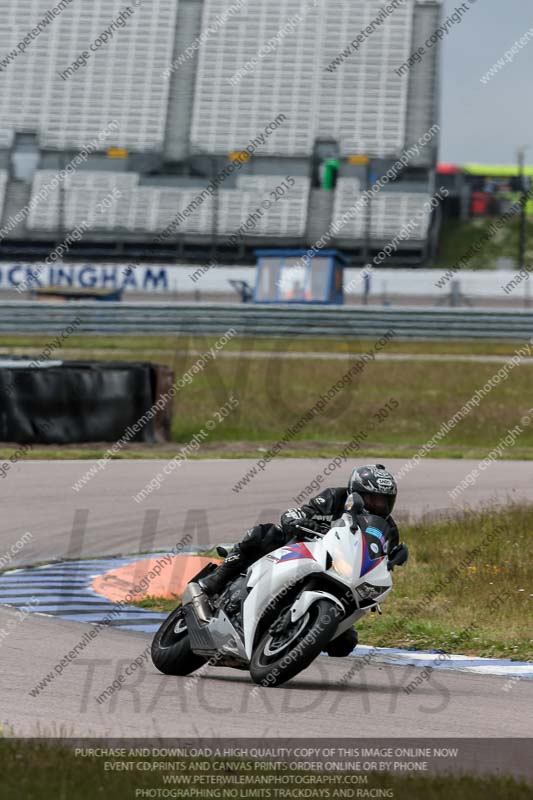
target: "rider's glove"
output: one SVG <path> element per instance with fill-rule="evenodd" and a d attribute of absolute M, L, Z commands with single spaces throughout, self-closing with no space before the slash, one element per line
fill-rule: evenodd
<path fill-rule="evenodd" d="M 388 561 L 387 566 L 389 571 L 393 570 L 395 566 L 399 566 L 403 565 L 407 562 L 408 558 L 408 549 L 407 545 L 401 543 L 396 546 L 392 548 L 388 555 Z"/>
<path fill-rule="evenodd" d="M 307 517 L 304 521 L 300 523 L 303 527 L 317 532 L 324 532 L 325 523 L 313 520 L 314 519 Z M 305 536 L 305 531 L 302 531 L 300 535 Z"/>
<path fill-rule="evenodd" d="M 280 520 L 282 529 L 285 535 L 294 535 L 297 531 L 297 525 L 307 525 L 307 518 L 304 512 L 299 509 L 290 509 L 282 515 Z"/>

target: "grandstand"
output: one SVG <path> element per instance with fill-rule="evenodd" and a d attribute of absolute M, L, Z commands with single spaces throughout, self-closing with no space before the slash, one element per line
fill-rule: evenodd
<path fill-rule="evenodd" d="M 200 258 L 215 251 L 225 260 L 243 257 L 257 246 L 310 247 L 437 121 L 437 46 L 427 52 L 423 67 L 399 76 L 396 69 L 439 26 L 440 0 L 406 0 L 377 25 L 382 3 L 378 0 L 355 4 L 350 0 L 155 0 L 136 9 L 103 45 L 100 36 L 123 11 L 119 0 L 98 0 L 87 7 L 77 3 L 67 4 L 23 53 L 16 53 L 18 40 L 48 12 L 49 0 L 0 0 L 5 23 L 0 31 L 0 255 L 45 253 L 77 225 L 85 232 L 70 254 L 173 256 Z M 332 236 L 328 246 L 342 248 L 356 264 L 367 260 L 416 217 L 417 222 L 400 243 L 396 261 L 424 262 L 437 221 L 422 209 L 434 190 L 438 135 L 413 155 L 405 169 Z M 339 59 L 355 34 L 373 24 L 373 33 L 358 51 Z M 295 180 L 289 192 L 275 192 L 288 175 Z M 331 180 L 324 180 L 325 164 L 334 164 Z M 81 152 L 81 163 L 70 167 Z"/>
<path fill-rule="evenodd" d="M 114 118 L 121 124 L 117 144 L 139 152 L 160 150 L 163 145 L 168 97 L 168 86 L 159 76 L 172 57 L 178 3 L 174 0 L 151 0 L 149 8 L 139 9 L 123 28 L 118 28 L 111 43 L 93 53 L 86 66 L 65 80 L 60 76 L 118 15 L 124 4 L 113 0 L 99 0 L 88 5 L 78 3 L 68 6 L 54 22 L 17 58 L 1 72 L 0 117 L 4 129 L 21 132 L 37 133 L 41 150 L 62 150 L 81 149 Z M 24 33 L 45 16 L 50 4 L 49 0 L 1 0 L 0 5 L 3 23 L 0 29 L 0 54 L 9 53 Z"/>

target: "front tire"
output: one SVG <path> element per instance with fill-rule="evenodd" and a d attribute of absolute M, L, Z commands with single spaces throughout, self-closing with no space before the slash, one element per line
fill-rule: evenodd
<path fill-rule="evenodd" d="M 254 650 L 250 664 L 250 673 L 254 682 L 267 686 L 279 686 L 293 677 L 309 666 L 325 647 L 330 640 L 339 622 L 337 606 L 331 601 L 324 599 L 313 603 L 304 616 L 294 623 L 289 623 L 281 633 L 276 632 L 277 621 L 265 631 Z M 288 607 L 281 612 L 287 614 Z"/>
<path fill-rule="evenodd" d="M 183 610 L 181 606 L 172 611 L 162 624 L 155 635 L 152 643 L 151 652 L 152 662 L 160 672 L 169 675 L 185 676 L 193 672 L 204 664 L 206 659 L 194 653 L 191 649 L 187 627 L 183 615 Z"/>

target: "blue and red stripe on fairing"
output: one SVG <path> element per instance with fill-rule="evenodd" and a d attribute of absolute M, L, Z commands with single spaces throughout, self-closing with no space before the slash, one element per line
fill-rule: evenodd
<path fill-rule="evenodd" d="M 293 545 L 287 545 L 284 549 L 290 551 L 278 559 L 278 563 L 285 562 L 293 560 L 309 558 L 313 560 L 316 560 L 305 544 L 306 543 L 300 543 Z"/>

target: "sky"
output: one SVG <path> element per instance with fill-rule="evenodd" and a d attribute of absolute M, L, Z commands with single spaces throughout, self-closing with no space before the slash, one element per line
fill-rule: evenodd
<path fill-rule="evenodd" d="M 441 144 L 439 158 L 440 162 L 506 164 L 515 163 L 517 147 L 529 147 L 526 153 L 526 163 L 533 165 L 533 5 L 530 0 L 476 0 L 459 25 L 454 25 L 444 39 L 441 54 Z M 531 39 L 503 69 L 485 85 L 479 79 L 530 29 Z M 461 0 L 443 0 L 443 20 L 461 5 Z"/>

